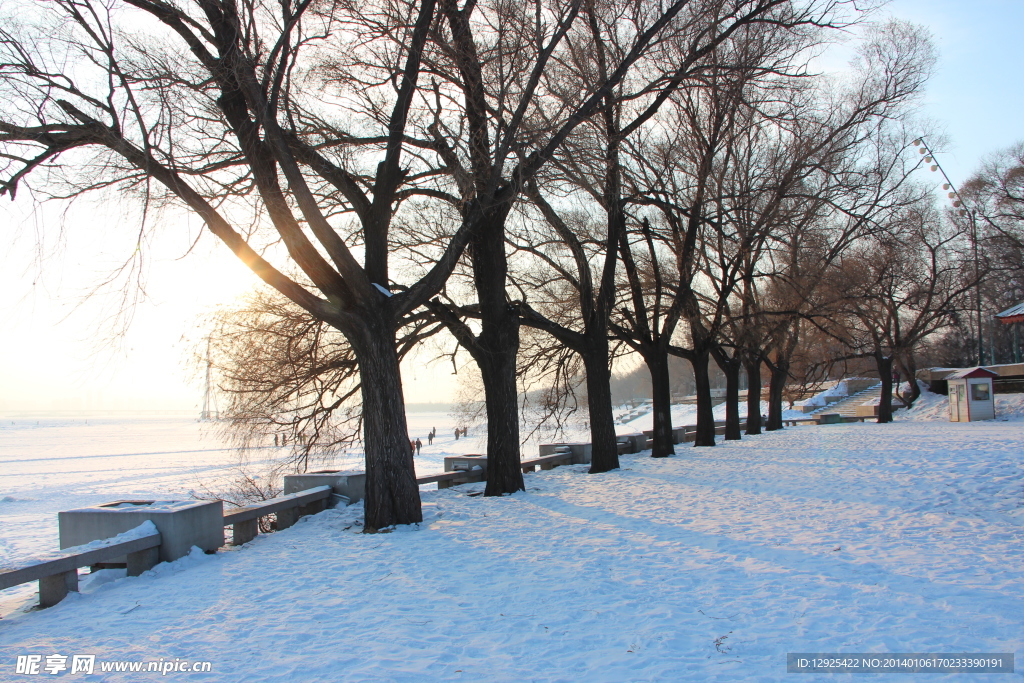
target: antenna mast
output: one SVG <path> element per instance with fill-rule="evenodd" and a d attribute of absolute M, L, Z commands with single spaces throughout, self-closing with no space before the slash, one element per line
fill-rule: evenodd
<path fill-rule="evenodd" d="M 205 421 L 219 419 L 219 412 L 216 405 L 216 399 L 212 390 L 211 379 L 212 360 L 211 359 L 211 340 L 209 335 L 207 341 L 206 361 L 205 388 L 200 420 Z"/>

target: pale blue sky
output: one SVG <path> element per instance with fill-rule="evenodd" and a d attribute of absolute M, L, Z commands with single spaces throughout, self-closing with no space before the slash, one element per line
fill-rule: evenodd
<path fill-rule="evenodd" d="M 5 198 L 0 203 L 6 240 L 0 264 L 0 412 L 61 409 L 196 409 L 201 399 L 201 388 L 190 382 L 184 363 L 189 337 L 195 337 L 195 321 L 208 303 L 229 302 L 256 281 L 222 246 L 208 237 L 195 254 L 177 261 L 188 240 L 171 237 L 155 254 L 148 276 L 149 299 L 137 308 L 135 320 L 127 335 L 111 348 L 101 341 L 112 331 L 102 318 L 104 297 L 75 309 L 75 300 L 88 286 L 96 284 L 113 258 L 90 233 L 70 235 L 62 255 L 48 256 L 58 240 L 48 239 L 45 259 L 36 263 L 33 229 Z M 957 183 L 968 177 L 983 156 L 1024 138 L 1024 0 L 895 0 L 879 12 L 879 19 L 890 15 L 923 24 L 931 30 L 940 53 L 939 67 L 922 104 L 922 114 L 936 122 L 948 136 L 949 144 L 938 151 L 939 160 Z M 417 366 L 406 373 L 406 399 L 411 402 L 448 400 L 452 385 L 449 365 L 432 370 Z M 95 210 L 70 214 L 69 228 L 95 221 Z M 115 303 L 106 296 L 107 308 Z"/>
<path fill-rule="evenodd" d="M 1024 0 L 895 0 L 883 8 L 881 12 L 927 26 L 931 30 L 940 55 L 937 73 L 930 82 L 923 112 L 944 127 L 950 143 L 947 149 L 939 152 L 939 160 L 955 182 L 960 182 L 971 174 L 981 157 L 1024 138 Z"/>

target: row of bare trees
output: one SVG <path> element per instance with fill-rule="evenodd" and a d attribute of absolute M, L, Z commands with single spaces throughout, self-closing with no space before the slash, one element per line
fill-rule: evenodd
<path fill-rule="evenodd" d="M 781 428 L 781 394 L 793 355 L 810 330 L 837 341 L 847 355 L 874 354 L 880 367 L 926 336 L 950 312 L 961 273 L 948 263 L 960 240 L 909 179 L 918 160 L 907 154 L 907 115 L 935 59 L 926 36 L 912 26 L 893 22 L 870 29 L 851 71 L 832 80 L 813 73 L 814 58 L 839 29 L 861 18 L 855 3 L 842 0 L 485 0 L 255 0 L 53 0 L 0 27 L 0 191 L 12 196 L 26 184 L 38 195 L 66 196 L 111 190 L 145 204 L 148 230 L 175 230 L 174 211 L 191 211 L 273 291 L 224 322 L 224 347 L 244 359 L 225 380 L 238 396 L 241 423 L 293 425 L 307 453 L 346 438 L 340 423 L 360 420 L 367 472 L 366 529 L 421 521 L 419 496 L 408 442 L 399 361 L 424 339 L 444 330 L 479 366 L 486 403 L 489 496 L 522 490 L 518 376 L 523 326 L 542 332 L 541 356 L 579 359 L 585 376 L 595 473 L 619 467 L 609 385 L 612 356 L 625 349 L 638 353 L 650 369 L 655 401 L 655 456 L 671 454 L 667 357 L 683 357 L 693 365 L 698 395 L 698 446 L 715 443 L 707 367 L 713 358 L 727 374 L 730 400 L 727 438 L 739 438 L 738 376 L 745 368 L 751 387 L 747 432 L 760 431 L 760 368 L 768 367 L 772 400 L 767 429 Z M 907 331 L 907 306 L 929 311 Z"/>

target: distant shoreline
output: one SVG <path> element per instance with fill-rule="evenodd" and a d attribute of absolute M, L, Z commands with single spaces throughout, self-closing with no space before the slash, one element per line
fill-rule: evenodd
<path fill-rule="evenodd" d="M 192 410 L 34 410 L 0 410 L 0 420 L 73 420 L 96 419 L 157 418 L 172 418 L 199 419 L 199 408 Z M 410 403 L 405 406 L 408 413 L 451 413 L 454 404 L 446 403 Z"/>

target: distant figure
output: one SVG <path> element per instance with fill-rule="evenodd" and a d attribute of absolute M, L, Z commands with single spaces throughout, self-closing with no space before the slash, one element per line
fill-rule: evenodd
<path fill-rule="evenodd" d="M 432 442 L 434 435 L 433 431 L 428 434 L 428 445 L 432 445 Z"/>
<path fill-rule="evenodd" d="M 274 444 L 276 448 L 279 444 L 279 441 L 278 436 L 276 433 L 274 436 Z"/>
<path fill-rule="evenodd" d="M 468 427 L 464 427 L 462 431 L 463 438 L 468 436 Z"/>
<path fill-rule="evenodd" d="M 456 427 L 454 434 L 456 442 L 458 440 L 460 436 L 460 430 L 457 428 Z"/>
<path fill-rule="evenodd" d="M 410 451 L 411 455 L 414 455 L 416 450 L 415 443 L 414 441 L 410 439 L 409 443 L 410 447 Z"/>
<path fill-rule="evenodd" d="M 422 447 L 422 443 L 420 439 L 418 437 L 415 442 L 415 445 L 416 455 L 419 455 Z"/>

